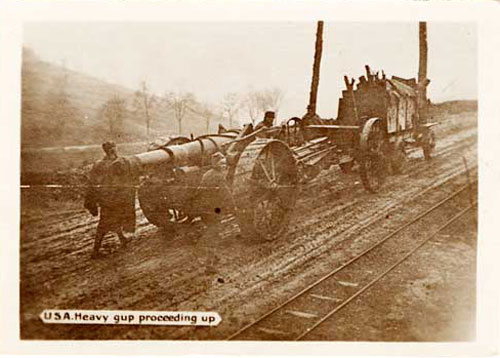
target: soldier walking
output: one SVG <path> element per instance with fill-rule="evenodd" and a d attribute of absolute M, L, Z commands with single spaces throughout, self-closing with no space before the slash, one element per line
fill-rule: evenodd
<path fill-rule="evenodd" d="M 220 261 L 218 246 L 220 243 L 219 229 L 217 225 L 223 217 L 229 213 L 234 212 L 234 204 L 232 195 L 226 181 L 225 174 L 227 164 L 224 155 L 218 152 L 211 156 L 211 168 L 203 175 L 197 190 L 196 199 L 196 208 L 198 213 L 206 227 L 201 237 L 196 240 L 194 251 L 199 264 L 204 266 L 207 273 L 212 273 L 217 272 L 216 265 Z"/>
<path fill-rule="evenodd" d="M 94 216 L 98 216 L 100 207 L 100 218 L 95 237 L 92 259 L 99 257 L 99 251 L 104 236 L 109 232 L 115 232 L 118 236 L 121 244 L 124 248 L 131 239 L 124 236 L 124 231 L 132 233 L 135 231 L 136 218 L 135 213 L 135 179 L 118 171 L 122 166 L 112 165 L 120 160 L 117 154 L 116 146 L 114 142 L 105 142 L 102 147 L 106 155 L 103 159 L 96 162 L 91 171 L 89 177 L 89 184 L 84 203 L 85 208 Z"/>

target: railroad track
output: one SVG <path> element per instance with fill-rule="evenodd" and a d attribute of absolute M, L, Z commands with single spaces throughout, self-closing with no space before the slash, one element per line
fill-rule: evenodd
<path fill-rule="evenodd" d="M 324 260 L 324 256 L 331 252 L 342 252 L 346 251 L 348 255 L 355 241 L 359 241 L 360 236 L 372 235 L 380 227 L 384 227 L 390 223 L 383 221 L 390 215 L 392 228 L 401 225 L 401 220 L 394 219 L 398 214 L 403 216 L 404 220 L 412 215 L 411 213 L 425 210 L 436 202 L 440 201 L 447 197 L 458 188 L 463 188 L 467 171 L 459 169 L 454 171 L 452 175 L 445 178 L 436 180 L 423 190 L 402 199 L 385 207 L 377 214 L 357 223 L 362 225 L 354 225 L 343 228 L 339 232 L 333 233 L 331 243 L 327 245 L 313 246 L 307 249 L 303 248 L 295 254 L 289 254 L 297 258 L 293 260 L 282 260 L 283 264 L 278 266 L 271 272 L 260 274 L 258 279 L 253 282 L 254 285 L 265 284 L 272 282 L 279 283 L 281 273 L 299 266 L 317 265 L 318 260 Z M 244 290 L 238 289 L 237 292 L 228 293 L 225 302 L 233 300 L 235 294 L 250 297 L 257 293 L 251 293 L 251 289 Z M 245 272 L 256 269 L 251 267 L 247 267 L 233 275 L 227 277 L 228 281 L 240 281 Z M 195 333 L 189 326 L 186 330 L 171 338 L 176 339 L 191 339 Z M 218 334 L 214 337 L 204 337 L 198 339 L 220 339 L 233 330 L 229 328 L 222 335 Z M 472 177 L 477 177 L 477 165 L 468 168 Z M 218 310 L 218 305 L 207 307 L 212 310 Z M 192 298 L 205 292 L 200 291 L 192 295 Z M 269 258 L 269 260 L 279 260 L 279 258 Z M 373 241 L 371 236 L 369 242 Z"/>
<path fill-rule="evenodd" d="M 387 234 L 375 243 L 322 277 L 287 300 L 232 334 L 225 339 L 230 340 L 301 340 L 306 339 L 308 335 L 343 308 L 351 303 L 412 255 L 426 243 L 450 225 L 458 220 L 476 205 L 471 200 L 471 192 L 478 181 L 474 181 L 451 194 L 427 209 L 403 225 Z M 380 267 L 381 260 L 384 267 Z"/>
<path fill-rule="evenodd" d="M 294 260 L 288 260 L 280 266 L 276 268 L 281 272 L 285 271 L 290 267 L 300 265 L 305 265 L 308 261 L 316 259 L 328 251 L 342 249 L 342 245 L 346 242 L 349 242 L 358 237 L 360 233 L 371 229 L 372 226 L 389 216 L 400 210 L 409 204 L 417 200 L 423 204 L 436 201 L 435 191 L 440 191 L 444 189 L 444 193 L 438 193 L 442 195 L 448 195 L 448 186 L 454 187 L 456 179 L 466 174 L 466 170 L 455 170 L 451 176 L 437 180 L 430 184 L 427 188 L 412 195 L 389 205 L 381 209 L 379 213 L 361 221 L 357 221 L 332 234 L 332 238 L 337 235 L 338 240 L 332 240 L 332 244 L 326 245 L 320 242 L 318 245 L 312 244 L 310 239 L 308 247 L 301 245 L 298 249 Z M 261 275 L 259 281 L 269 281 L 279 273 L 275 270 L 265 275 Z M 336 231 L 337 222 L 333 222 L 332 226 L 325 227 L 314 233 L 317 235 L 327 231 Z M 358 203 L 355 202 L 342 209 L 342 212 L 349 210 Z M 474 173 L 478 166 L 474 166 L 468 169 Z M 340 221 L 345 220 L 341 214 L 337 213 Z M 271 257 L 270 260 L 279 260 L 279 257 Z M 301 231 L 307 231 L 307 228 L 302 228 Z M 233 280 L 238 280 L 238 277 L 232 277 Z M 293 246 L 289 251 L 294 250 Z M 312 224 L 307 227 L 312 227 Z"/>

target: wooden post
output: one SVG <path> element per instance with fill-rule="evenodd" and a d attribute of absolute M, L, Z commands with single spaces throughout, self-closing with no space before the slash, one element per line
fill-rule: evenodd
<path fill-rule="evenodd" d="M 317 25 L 316 38 L 314 59 L 313 68 L 312 79 L 309 99 L 309 103 L 307 109 L 307 116 L 313 116 L 316 114 L 317 92 L 318 92 L 320 69 L 320 65 L 322 53 L 322 46 L 323 42 L 322 38 L 323 34 L 323 21 L 318 21 Z"/>
<path fill-rule="evenodd" d="M 418 81 L 418 101 L 419 119 L 419 123 L 427 123 L 427 101 L 426 88 L 428 84 L 427 73 L 427 58 L 428 54 L 427 37 L 427 29 L 426 22 L 419 22 L 419 58 Z"/>

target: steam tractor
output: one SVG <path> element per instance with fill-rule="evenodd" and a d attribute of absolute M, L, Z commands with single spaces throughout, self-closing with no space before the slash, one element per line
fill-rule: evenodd
<path fill-rule="evenodd" d="M 420 56 L 418 80 L 395 77 L 387 78 L 384 73 L 373 73 L 367 65 L 364 74 L 357 81 L 344 77 L 345 87 L 339 102 L 337 119 L 323 119 L 316 114 L 316 105 L 322 47 L 323 21 L 317 23 L 315 52 L 309 102 L 305 116 L 291 118 L 281 125 L 256 129 L 249 123 L 240 130 L 223 131 L 194 138 L 179 137 L 152 145 L 148 151 L 125 158 L 120 164 L 132 175 L 140 175 L 139 203 L 146 218 L 154 225 L 167 229 L 177 224 L 189 222 L 195 217 L 205 217 L 199 208 L 215 212 L 221 218 L 231 215 L 236 216 L 242 235 L 270 240 L 285 234 L 295 204 L 300 186 L 314 179 L 321 171 L 337 165 L 346 173 L 356 164 L 365 190 L 375 193 L 381 190 L 386 175 L 402 172 L 406 159 L 406 148 L 411 145 L 421 147 L 426 160 L 431 157 L 435 141 L 432 126 L 437 123 L 427 123 L 427 109 L 426 88 L 429 82 L 426 77 L 427 48 L 425 23 L 419 23 L 420 45 Z M 225 160 L 218 186 L 212 190 L 223 190 L 229 194 L 224 208 L 206 206 L 207 190 L 202 184 L 203 178 L 213 167 L 213 156 L 220 152 Z"/>

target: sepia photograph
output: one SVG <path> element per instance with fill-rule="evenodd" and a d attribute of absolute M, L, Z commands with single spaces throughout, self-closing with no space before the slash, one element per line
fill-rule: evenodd
<path fill-rule="evenodd" d="M 217 356 L 491 356 L 499 354 L 499 312 L 497 207 L 500 202 L 498 152 L 500 129 L 498 104 L 500 47 L 494 4 L 466 1 L 387 2 L 317 1 L 183 1 L 55 1 L 26 2 L 6 0 L 0 3 L 0 99 L 2 176 L 0 213 L 0 354 L 33 354 Z"/>
<path fill-rule="evenodd" d="M 337 22 L 318 20 L 296 22 L 28 22 L 23 25 L 21 88 L 20 235 L 20 339 L 25 340 L 158 340 L 466 342 L 475 341 L 478 173 L 477 136 L 477 24 L 470 22 Z"/>

